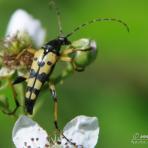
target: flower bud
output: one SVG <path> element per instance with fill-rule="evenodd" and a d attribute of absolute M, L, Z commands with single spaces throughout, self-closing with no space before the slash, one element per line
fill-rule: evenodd
<path fill-rule="evenodd" d="M 84 70 L 86 66 L 90 65 L 96 58 L 97 54 L 97 49 L 96 42 L 93 40 L 88 39 L 84 38 L 82 39 L 80 39 L 76 41 L 72 42 L 72 46 L 75 50 L 79 50 L 74 54 L 74 63 L 78 69 Z"/>

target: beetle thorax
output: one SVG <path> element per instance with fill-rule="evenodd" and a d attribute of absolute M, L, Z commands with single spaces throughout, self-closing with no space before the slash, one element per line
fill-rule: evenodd
<path fill-rule="evenodd" d="M 65 37 L 59 37 L 55 39 L 50 41 L 47 43 L 42 47 L 45 51 L 45 53 L 52 52 L 54 52 L 59 53 L 59 52 L 61 48 L 61 46 L 65 45 L 69 45 L 70 44 L 70 40 L 69 42 L 68 39 Z"/>

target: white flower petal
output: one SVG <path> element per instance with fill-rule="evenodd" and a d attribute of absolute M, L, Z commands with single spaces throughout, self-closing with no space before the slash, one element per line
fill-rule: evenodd
<path fill-rule="evenodd" d="M 67 138 L 72 140 L 72 142 L 77 143 L 75 144 L 81 147 L 82 146 L 84 148 L 94 148 L 97 143 L 98 139 L 99 131 L 98 121 L 96 117 L 79 116 L 78 116 L 72 120 L 68 123 L 67 124 L 64 129 L 64 134 Z M 63 145 L 67 142 L 65 141 L 67 140 L 63 139 L 61 141 Z M 73 148 L 75 147 L 69 144 L 68 146 L 71 148 Z M 66 148 L 66 146 L 64 147 Z"/>
<path fill-rule="evenodd" d="M 7 77 L 12 75 L 15 71 L 14 70 L 10 70 L 10 69 L 6 67 L 2 67 L 1 69 L 0 67 L 0 77 Z"/>
<path fill-rule="evenodd" d="M 42 28 L 41 23 L 39 20 L 35 19 L 29 14 L 24 10 L 20 9 L 19 9 L 15 11 L 12 15 L 8 24 L 7 30 L 6 33 L 6 37 L 8 36 L 12 37 L 16 35 L 18 33 L 22 38 L 24 33 L 28 33 L 28 34 L 34 42 L 35 46 L 38 47 L 42 46 L 43 43 L 45 38 L 45 30 Z"/>
<path fill-rule="evenodd" d="M 14 144 L 15 144 L 16 148 L 20 148 L 24 147 L 31 148 L 46 148 L 44 147 L 48 148 L 49 147 L 48 136 L 48 135 L 45 130 L 44 130 L 35 122 L 26 116 L 21 116 L 16 122 L 13 129 L 12 135 Z"/>

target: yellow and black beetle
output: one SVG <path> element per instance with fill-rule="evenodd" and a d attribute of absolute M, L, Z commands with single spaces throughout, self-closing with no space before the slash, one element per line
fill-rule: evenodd
<path fill-rule="evenodd" d="M 72 35 L 73 33 L 77 31 L 81 28 L 86 26 L 86 25 L 94 23 L 98 21 L 114 21 L 119 22 L 123 24 L 127 27 L 127 30 L 129 30 L 127 25 L 123 22 L 120 20 L 119 20 L 112 18 L 97 18 L 97 19 L 89 21 L 88 23 L 83 24 L 76 28 L 70 33 L 64 37 L 65 36 L 61 36 L 55 39 L 50 41 L 43 46 L 40 50 L 36 51 L 34 56 L 32 65 L 30 70 L 30 74 L 28 79 L 27 82 L 28 82 L 27 85 L 26 97 L 25 101 L 26 107 L 28 113 L 32 114 L 34 104 L 38 95 L 42 85 L 48 80 L 56 64 L 59 59 L 63 61 L 69 62 L 73 62 L 72 58 L 68 56 L 71 52 L 72 53 L 79 51 L 78 49 L 67 49 L 62 52 L 60 52 L 61 47 L 65 45 L 70 45 L 71 43 L 68 39 L 68 37 Z M 23 81 L 26 78 L 20 77 L 19 76 L 13 84 L 15 84 Z M 80 51 L 87 51 L 87 48 L 86 50 L 80 49 Z M 74 67 L 77 71 L 77 66 L 76 68 L 74 64 Z"/>
<path fill-rule="evenodd" d="M 60 50 L 62 45 L 68 45 L 71 43 L 66 39 L 68 38 L 61 37 L 50 41 L 42 47 L 43 48 L 39 50 L 35 53 L 28 80 L 26 93 L 25 100 L 25 105 L 28 113 L 31 114 L 32 114 L 33 110 L 33 107 L 40 90 L 42 85 L 47 81 L 51 74 L 56 64 L 60 57 Z M 56 99 L 55 93 L 53 89 L 52 91 L 52 94 L 55 99 Z"/>
<path fill-rule="evenodd" d="M 94 19 L 77 27 L 71 32 L 64 36 L 62 30 L 60 18 L 60 14 L 58 10 L 56 8 L 58 21 L 59 29 L 59 37 L 50 41 L 47 43 L 40 49 L 38 51 L 25 49 L 29 52 L 33 53 L 34 55 L 33 61 L 31 67 L 29 74 L 29 77 L 27 78 L 20 76 L 13 82 L 13 84 L 17 84 L 26 80 L 27 80 L 27 85 L 25 97 L 25 105 L 27 113 L 32 114 L 33 112 L 33 108 L 38 96 L 41 89 L 41 88 L 46 81 L 49 81 L 50 88 L 51 94 L 54 100 L 54 115 L 55 125 L 58 130 L 57 117 L 57 97 L 54 85 L 54 83 L 50 81 L 50 77 L 52 73 L 57 62 L 60 60 L 67 62 L 70 62 L 73 66 L 74 70 L 80 71 L 78 70 L 80 70 L 75 63 L 74 58 L 71 57 L 70 54 L 77 53 L 78 51 L 85 52 L 91 49 L 76 49 L 70 46 L 70 48 L 65 50 L 61 51 L 61 47 L 67 45 L 71 45 L 71 43 L 68 38 L 76 32 L 82 28 L 83 28 L 88 25 L 92 24 L 96 22 L 105 21 L 113 21 L 118 22 L 124 25 L 129 32 L 129 29 L 127 25 L 127 24 L 120 20 L 112 18 L 100 18 Z M 19 106 L 17 99 L 15 99 L 16 107 L 11 114 L 15 112 Z"/>

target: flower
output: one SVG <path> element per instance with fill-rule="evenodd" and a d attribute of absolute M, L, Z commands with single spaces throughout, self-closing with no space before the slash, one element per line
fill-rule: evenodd
<path fill-rule="evenodd" d="M 28 34 L 28 35 L 32 40 L 33 41 L 35 46 L 38 47 L 42 46 L 43 43 L 45 38 L 45 30 L 42 28 L 41 23 L 39 20 L 35 19 L 28 13 L 25 10 L 19 9 L 15 11 L 12 15 L 8 24 L 7 30 L 6 33 L 6 38 L 8 35 L 11 39 L 12 38 L 18 34 L 20 38 L 27 34 Z"/>
<path fill-rule="evenodd" d="M 97 143 L 99 131 L 98 122 L 96 117 L 89 117 L 81 115 L 76 117 L 69 122 L 68 122 L 64 128 L 63 132 L 64 136 L 66 136 L 69 140 L 70 138 L 72 142 L 76 143 L 76 145 L 81 146 L 84 148 L 94 148 Z M 63 144 L 67 141 L 64 139 L 61 140 L 62 144 Z"/>
<path fill-rule="evenodd" d="M 2 67 L 0 70 L 0 78 L 8 77 L 14 74 L 15 71 L 13 70 L 11 70 L 6 67 Z"/>
<path fill-rule="evenodd" d="M 49 138 L 47 132 L 40 127 L 37 123 L 28 117 L 26 116 L 21 116 L 16 122 L 13 129 L 12 135 L 13 141 L 16 147 L 17 148 L 23 147 L 38 148 L 38 147 L 43 148 L 67 148 L 72 148 L 76 147 L 71 143 L 76 143 L 77 147 L 88 148 L 94 148 L 97 142 L 99 133 L 98 121 L 96 117 L 78 116 L 66 124 L 63 131 L 64 136 L 70 140 L 72 142 L 69 142 L 61 135 L 58 140 L 56 139 Z"/>
<path fill-rule="evenodd" d="M 48 135 L 45 130 L 44 130 L 35 122 L 26 116 L 21 116 L 16 122 L 14 127 L 13 130 L 12 135 L 14 143 L 17 148 L 25 147 L 32 148 L 39 148 L 37 147 L 43 148 L 49 146 L 48 137 Z"/>
<path fill-rule="evenodd" d="M 17 9 L 12 15 L 8 24 L 5 37 L 3 43 L 3 45 L 1 45 L 0 56 L 1 60 L 0 61 L 0 78 L 2 77 L 6 77 L 11 76 L 17 71 L 23 74 L 26 74 L 28 69 L 30 69 L 30 68 L 34 54 L 32 53 L 24 50 L 33 48 L 35 50 L 34 48 L 42 46 L 43 43 L 45 38 L 45 30 L 42 28 L 41 23 L 39 20 L 35 19 L 29 14 L 24 10 L 20 9 Z M 20 54 L 21 56 L 18 55 Z M 16 58 L 19 57 L 18 59 Z"/>
<path fill-rule="evenodd" d="M 94 61 L 96 58 L 98 51 L 97 46 L 95 41 L 87 38 L 82 38 L 80 39 L 72 42 L 72 43 L 69 48 L 74 48 L 76 51 L 74 55 L 73 53 L 73 59 L 75 66 L 76 64 L 77 69 L 81 71 L 86 70 L 84 69 L 93 62 L 94 62 Z"/>

